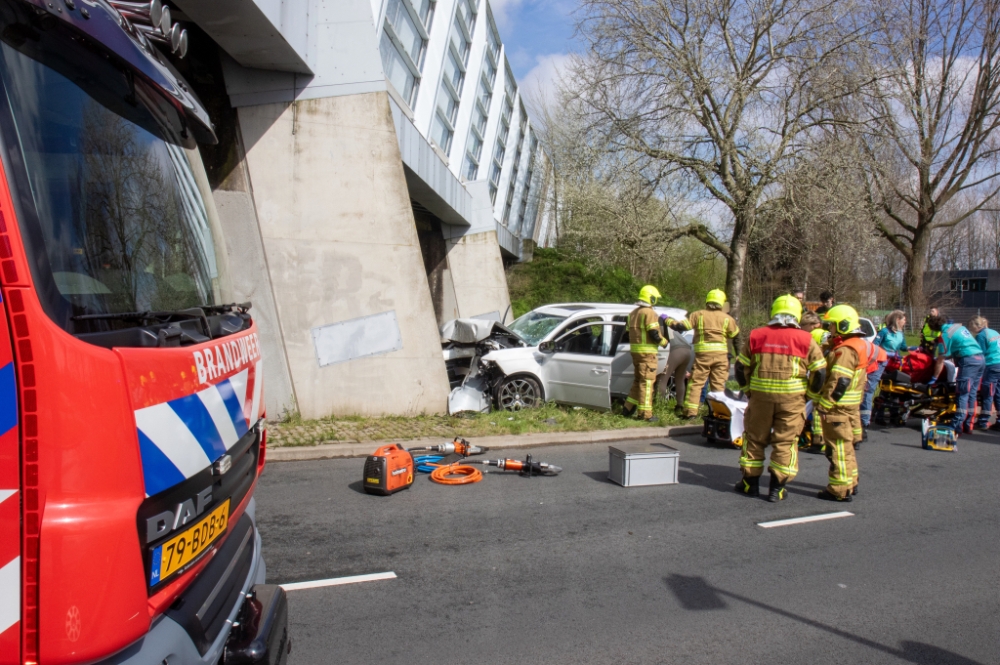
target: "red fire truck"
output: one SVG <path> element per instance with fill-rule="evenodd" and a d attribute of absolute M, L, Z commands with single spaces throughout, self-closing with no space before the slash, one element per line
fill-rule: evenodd
<path fill-rule="evenodd" d="M 216 140 L 207 112 L 169 61 L 186 50 L 186 37 L 157 0 L 147 4 L 98 0 L 0 0 L 0 467 L 0 664 L 137 663 L 145 664 L 283 662 L 289 649 L 285 592 L 264 583 L 265 569 L 255 519 L 254 489 L 266 459 L 261 348 L 249 304 L 224 304 L 196 143 Z"/>

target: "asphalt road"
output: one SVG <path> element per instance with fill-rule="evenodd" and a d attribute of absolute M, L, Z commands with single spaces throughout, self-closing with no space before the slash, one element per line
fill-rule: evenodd
<path fill-rule="evenodd" d="M 1000 433 L 963 437 L 957 454 L 921 450 L 918 431 L 902 429 L 878 432 L 859 450 L 860 494 L 851 504 L 833 504 L 813 498 L 826 481 L 826 458 L 803 454 L 787 500 L 776 505 L 736 495 L 731 488 L 739 476 L 736 450 L 707 447 L 698 436 L 674 441 L 681 454 L 680 485 L 624 489 L 607 481 L 607 445 L 565 446 L 531 450 L 535 458 L 563 466 L 562 476 L 529 479 L 509 474 L 489 474 L 476 486 L 435 486 L 424 475 L 408 490 L 388 498 L 365 495 L 360 489 L 363 459 L 270 463 L 258 488 L 258 516 L 270 582 L 284 583 L 394 570 L 399 579 L 289 592 L 293 664 L 334 663 L 547 663 L 742 663 L 899 663 L 971 665 L 1000 663 Z M 854 517 L 764 530 L 757 522 L 850 509 Z M 523 458 L 525 450 L 505 456 Z"/>

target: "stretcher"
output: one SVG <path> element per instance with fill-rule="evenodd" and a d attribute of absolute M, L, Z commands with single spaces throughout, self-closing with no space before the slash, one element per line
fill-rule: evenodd
<path fill-rule="evenodd" d="M 879 391 L 873 402 L 873 423 L 885 426 L 904 426 L 910 417 L 922 418 L 922 444 L 925 449 L 952 451 L 956 449 L 956 432 L 946 424 L 951 421 L 956 410 L 956 384 L 951 380 L 928 385 L 932 371 L 932 360 L 926 353 L 914 352 L 903 359 L 891 359 L 879 384 Z M 953 380 L 954 374 L 949 371 L 946 376 Z"/>
<path fill-rule="evenodd" d="M 724 391 L 710 392 L 706 396 L 709 412 L 705 417 L 702 435 L 711 443 L 730 445 L 741 449 L 743 441 L 745 411 L 748 403 L 746 396 L 741 393 L 734 393 L 728 389 Z"/>

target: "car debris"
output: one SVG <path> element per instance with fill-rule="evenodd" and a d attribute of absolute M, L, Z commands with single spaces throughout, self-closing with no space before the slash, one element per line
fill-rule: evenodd
<path fill-rule="evenodd" d="M 488 353 L 499 350 L 526 346 L 525 342 L 515 333 L 497 321 L 470 318 L 450 320 L 442 326 L 441 331 L 444 358 L 451 391 L 449 395 L 448 410 L 450 415 L 467 412 L 489 413 L 492 405 L 490 376 L 482 371 L 481 358 Z"/>

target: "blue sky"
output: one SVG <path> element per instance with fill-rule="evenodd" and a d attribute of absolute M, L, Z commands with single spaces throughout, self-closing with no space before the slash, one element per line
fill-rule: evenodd
<path fill-rule="evenodd" d="M 515 76 L 521 84 L 526 94 L 544 93 L 568 62 L 568 54 L 581 48 L 573 40 L 576 0 L 489 0 L 503 42 L 507 50 L 507 57 Z"/>

